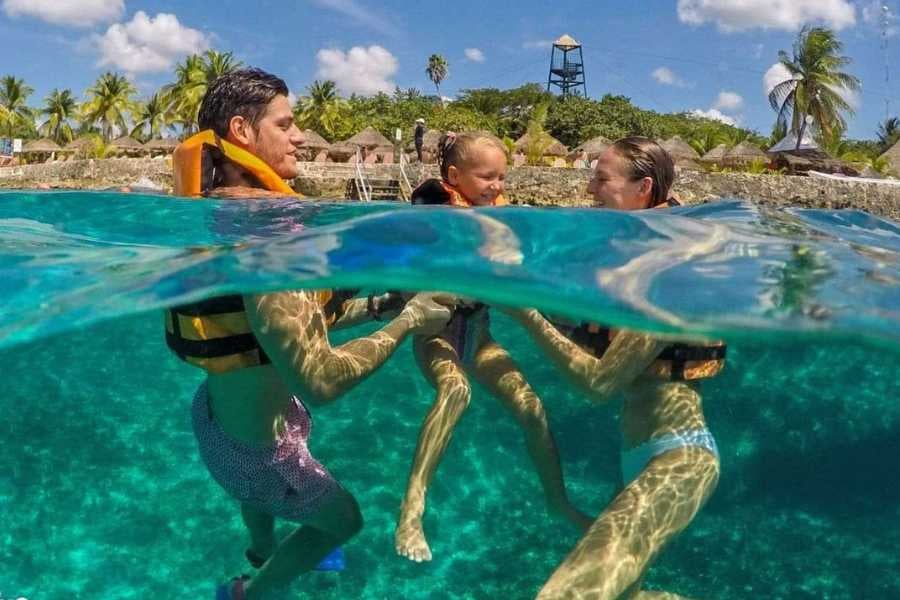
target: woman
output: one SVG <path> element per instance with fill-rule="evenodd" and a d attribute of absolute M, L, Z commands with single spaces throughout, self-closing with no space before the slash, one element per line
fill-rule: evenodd
<path fill-rule="evenodd" d="M 553 323 L 534 309 L 512 313 L 554 362 L 594 401 L 603 404 L 619 393 L 625 396 L 621 421 L 623 442 L 621 461 L 623 487 L 543 587 L 538 598 L 650 598 L 659 595 L 639 590 L 645 572 L 667 542 L 688 525 L 715 488 L 719 472 L 719 458 L 714 438 L 706 427 L 697 380 L 717 374 L 724 364 L 724 344 L 684 344 L 661 340 L 643 334 L 586 323 L 575 325 Z M 639 210 L 679 205 L 669 194 L 675 174 L 672 158 L 650 139 L 634 137 L 617 141 L 599 158 L 589 189 L 598 207 L 619 210 Z"/>

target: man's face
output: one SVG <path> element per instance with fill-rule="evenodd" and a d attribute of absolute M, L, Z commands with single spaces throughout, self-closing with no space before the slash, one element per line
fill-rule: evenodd
<path fill-rule="evenodd" d="M 289 179 L 296 177 L 298 173 L 296 153 L 297 147 L 303 140 L 303 134 L 295 124 L 289 101 L 284 95 L 278 95 L 270 101 L 264 114 L 257 123 L 256 128 L 249 128 L 247 150 L 254 154 L 265 162 L 282 178 Z"/>

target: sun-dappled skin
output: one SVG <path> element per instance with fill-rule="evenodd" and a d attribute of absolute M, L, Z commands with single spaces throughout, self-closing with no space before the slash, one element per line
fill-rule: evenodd
<path fill-rule="evenodd" d="M 449 444 L 453 431 L 471 399 L 471 388 L 467 372 L 471 372 L 483 386 L 501 401 L 523 430 L 527 449 L 543 487 L 549 510 L 571 521 L 583 531 L 590 525 L 591 519 L 571 505 L 565 490 L 559 456 L 542 403 L 508 353 L 493 340 L 487 331 L 482 331 L 472 363 L 467 369 L 454 348 L 444 338 L 416 336 L 414 340 L 416 358 L 420 368 L 436 391 L 435 400 L 420 430 L 412 466 L 395 533 L 395 548 L 398 554 L 416 562 L 431 560 L 432 556 L 422 523 L 428 489 L 438 466 Z"/>
<path fill-rule="evenodd" d="M 639 589 L 644 574 L 666 543 L 687 526 L 711 494 L 718 480 L 719 460 L 711 451 L 697 447 L 683 447 L 665 452 L 649 462 L 642 472 L 617 495 L 547 582 L 538 597 L 544 599 L 678 598 L 673 595 L 649 595 Z M 702 400 L 695 383 L 658 381 L 643 375 L 665 346 L 665 342 L 647 334 L 621 330 L 614 336 L 607 351 L 598 358 L 571 341 L 534 309 L 507 311 L 525 326 L 540 347 L 562 371 L 593 402 L 604 403 L 620 392 L 624 395 L 621 423 L 624 451 L 665 435 L 703 429 L 706 425 L 702 409 Z"/>

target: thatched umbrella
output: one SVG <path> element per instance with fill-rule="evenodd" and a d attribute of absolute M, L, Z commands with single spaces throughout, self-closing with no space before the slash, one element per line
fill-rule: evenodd
<path fill-rule="evenodd" d="M 143 145 L 143 148 L 148 151 L 157 151 L 172 152 L 179 144 L 178 140 L 173 138 L 158 138 L 150 140 Z"/>
<path fill-rule="evenodd" d="M 343 143 L 370 148 L 374 148 L 380 146 L 393 146 L 392 141 L 370 126 L 348 139 Z"/>
<path fill-rule="evenodd" d="M 31 141 L 23 146 L 22 153 L 49 154 L 63 150 L 56 142 L 49 138 L 42 138 L 40 139 Z"/>
<path fill-rule="evenodd" d="M 701 160 L 704 162 L 713 163 L 719 163 L 723 162 L 729 150 L 727 144 L 720 144 L 702 156 Z"/>
<path fill-rule="evenodd" d="M 579 145 L 570 152 L 570 157 L 577 158 L 583 152 L 587 153 L 588 161 L 591 161 L 598 157 L 612 145 L 611 141 L 603 136 L 598 136 Z"/>
<path fill-rule="evenodd" d="M 143 144 L 129 136 L 122 136 L 110 142 L 110 146 L 112 146 L 126 154 L 138 154 L 144 151 Z"/>
<path fill-rule="evenodd" d="M 748 164 L 757 161 L 768 161 L 768 157 L 763 151 L 753 144 L 747 141 L 743 141 L 736 146 L 726 154 L 724 161 L 729 164 Z"/>
<path fill-rule="evenodd" d="M 887 161 L 889 165 L 889 170 L 893 172 L 895 175 L 900 176 L 900 140 L 890 148 L 890 149 L 880 156 Z"/>
<path fill-rule="evenodd" d="M 313 130 L 309 129 L 305 129 L 302 133 L 304 140 L 300 145 L 300 148 L 325 149 L 329 147 L 330 143 L 319 134 Z"/>
<path fill-rule="evenodd" d="M 337 142 L 328 146 L 328 153 L 335 162 L 345 162 L 356 155 L 358 150 L 358 146 L 350 144 L 346 142 Z"/>
<path fill-rule="evenodd" d="M 677 164 L 684 161 L 693 162 L 699 160 L 700 156 L 692 147 L 679 136 L 676 135 L 660 144 L 671 156 Z"/>
<path fill-rule="evenodd" d="M 566 157 L 569 153 L 568 148 L 558 140 L 557 140 L 548 134 L 547 137 L 549 144 L 543 151 L 543 156 Z M 526 151 L 531 140 L 529 134 L 526 133 L 515 142 L 515 148 L 518 150 Z"/>

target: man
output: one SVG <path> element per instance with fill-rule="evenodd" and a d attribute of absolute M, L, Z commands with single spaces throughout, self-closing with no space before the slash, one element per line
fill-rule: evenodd
<path fill-rule="evenodd" d="M 167 311 L 167 343 L 184 360 L 207 371 L 208 376 L 195 395 L 192 419 L 203 459 L 216 481 L 240 503 L 242 516 L 252 541 L 246 558 L 261 568 L 254 577 L 233 581 L 217 589 L 217 600 L 235 600 L 282 597 L 281 592 L 297 575 L 312 569 L 326 556 L 357 533 L 363 524 L 356 500 L 311 455 L 306 444 L 312 422 L 302 400 L 317 406 L 333 401 L 381 366 L 408 334 L 436 334 L 450 320 L 451 312 L 424 293 L 416 296 L 380 331 L 333 348 L 328 341 L 328 329 L 343 322 L 342 296 L 330 291 L 294 291 L 215 298 Z M 290 192 L 283 179 L 297 176 L 295 150 L 302 137 L 293 120 L 286 84 L 281 79 L 254 68 L 222 75 L 209 88 L 199 110 L 200 133 L 185 141 L 175 153 L 176 191 L 182 194 L 198 192 L 227 197 L 258 197 L 269 192 L 279 196 Z M 275 516 L 301 522 L 301 526 L 280 542 L 274 535 Z"/>
<path fill-rule="evenodd" d="M 415 121 L 416 125 L 414 135 L 414 141 L 418 160 L 421 164 L 423 161 L 423 153 L 424 137 L 426 129 L 425 126 L 425 121 L 423 118 L 419 118 Z"/>

